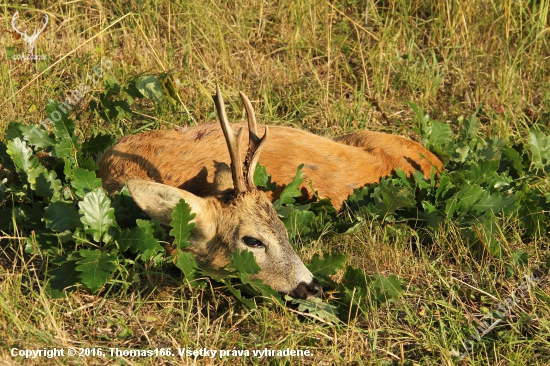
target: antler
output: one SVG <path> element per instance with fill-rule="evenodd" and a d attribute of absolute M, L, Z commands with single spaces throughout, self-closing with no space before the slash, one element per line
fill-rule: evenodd
<path fill-rule="evenodd" d="M 11 23 L 12 27 L 12 28 L 26 40 L 28 39 L 32 39 L 34 37 L 39 35 L 46 27 L 49 21 L 49 17 L 47 14 L 43 14 L 44 19 L 44 23 L 41 29 L 34 32 L 32 36 L 28 36 L 26 32 L 22 32 L 18 30 L 14 22 L 18 19 L 19 15 L 17 10 L 13 15 Z"/>
<path fill-rule="evenodd" d="M 240 159 L 241 154 L 240 145 L 243 130 L 241 127 L 237 133 L 230 126 L 226 115 L 224 101 L 218 84 L 216 86 L 216 93 L 213 97 L 220 122 L 229 151 L 231 162 L 231 168 L 234 186 L 237 194 L 248 191 L 245 182 L 242 167 L 243 169 Z"/>
<path fill-rule="evenodd" d="M 257 134 L 257 124 L 254 110 L 248 98 L 244 93 L 240 92 L 241 98 L 245 106 L 248 118 L 249 140 L 247 155 L 244 163 L 246 182 L 249 189 L 255 188 L 254 179 L 254 172 L 262 149 L 267 139 L 268 133 L 268 126 L 266 125 L 263 137 L 260 139 Z"/>
<path fill-rule="evenodd" d="M 42 28 L 38 31 L 33 34 L 33 36 L 36 35 L 40 34 L 46 27 L 49 21 L 49 16 L 47 14 L 43 14 L 44 19 L 44 23 Z"/>
<path fill-rule="evenodd" d="M 258 161 L 260 153 L 267 139 L 268 131 L 267 125 L 265 130 L 264 135 L 261 139 L 257 136 L 256 120 L 253 108 L 248 98 L 241 91 L 240 95 L 246 109 L 248 118 L 249 138 L 249 143 L 247 153 L 244 164 L 241 163 L 241 145 L 243 128 L 241 128 L 236 132 L 231 128 L 227 119 L 224 101 L 218 84 L 216 87 L 216 93 L 213 97 L 222 129 L 229 151 L 231 162 L 231 169 L 235 190 L 237 194 L 249 191 L 255 188 L 253 179 L 254 175 L 254 171 Z"/>
<path fill-rule="evenodd" d="M 18 30 L 15 24 L 16 19 L 19 17 L 18 11 L 16 11 L 13 16 L 12 19 L 11 24 L 13 29 L 19 34 L 23 37 L 27 38 L 28 37 L 25 31 L 25 33 L 24 33 Z"/>

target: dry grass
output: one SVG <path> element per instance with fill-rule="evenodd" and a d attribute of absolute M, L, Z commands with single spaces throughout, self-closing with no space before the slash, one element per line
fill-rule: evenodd
<path fill-rule="evenodd" d="M 50 14 L 50 25 L 37 41 L 35 53 L 48 55 L 47 61 L 34 63 L 10 61 L 4 53 L 0 69 L 1 112 L 0 131 L 12 120 L 36 123 L 45 116 L 46 99 L 64 100 L 64 94 L 83 81 L 103 56 L 113 61 L 111 76 L 123 83 L 135 74 L 176 70 L 180 104 L 157 107 L 145 103 L 137 105 L 133 115 L 114 126 L 106 123 L 84 107 L 77 112 L 81 133 L 107 129 L 120 135 L 146 128 L 200 123 L 215 118 L 211 96 L 215 83 L 220 83 L 232 106 L 229 117 L 236 121 L 243 115 L 236 96 L 239 89 L 250 95 L 261 123 L 293 125 L 321 134 L 337 135 L 360 129 L 382 130 L 411 137 L 413 115 L 407 103 L 415 102 L 436 119 L 446 120 L 477 112 L 486 134 L 522 141 L 531 125 L 550 127 L 550 0 L 462 1 L 407 0 L 312 2 L 303 0 L 210 2 L 200 1 L 176 2 L 156 0 L 145 2 L 131 0 L 123 2 L 77 1 L 52 4 L 41 1 L 2 5 L 3 33 L 0 41 L 3 49 L 23 53 L 24 43 L 10 28 L 11 17 L 16 9 L 32 28 L 41 21 L 39 10 Z M 399 302 L 375 309 L 348 325 L 329 325 L 296 315 L 291 309 L 273 305 L 250 311 L 214 287 L 202 291 L 182 286 L 176 273 L 151 273 L 135 283 L 121 283 L 100 295 L 72 294 L 65 300 L 53 300 L 44 295 L 40 278 L 42 262 L 21 255 L 21 241 L 1 239 L 0 266 L 0 364 L 17 364 L 23 360 L 9 355 L 12 348 L 94 347 L 128 349 L 182 348 L 241 349 L 310 349 L 314 356 L 301 358 L 235 358 L 138 357 L 36 358 L 24 364 L 266 364 L 454 364 L 543 365 L 550 361 L 550 319 L 549 283 L 541 270 L 550 250 L 548 237 L 500 243 L 509 254 L 518 248 L 529 253 L 529 267 L 517 269 L 518 276 L 506 277 L 506 260 L 472 258 L 452 224 L 438 232 L 430 245 L 418 245 L 416 233 L 399 229 L 396 235 L 374 222 L 356 234 L 303 243 L 302 257 L 307 260 L 315 252 L 343 252 L 351 255 L 350 263 L 372 273 L 396 274 L 407 282 L 406 294 Z M 529 272 L 544 280 L 518 301 L 505 325 L 476 343 L 477 352 L 458 361 L 449 352 L 476 327 L 476 319 L 514 293 Z M 515 231 L 513 222 L 504 230 Z"/>

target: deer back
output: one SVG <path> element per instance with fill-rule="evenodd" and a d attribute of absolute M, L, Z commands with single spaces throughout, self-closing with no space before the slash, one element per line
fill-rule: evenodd
<path fill-rule="evenodd" d="M 319 196 L 331 198 L 334 206 L 338 209 L 342 203 L 356 189 L 370 183 L 375 183 L 399 167 L 409 174 L 419 168 L 429 178 L 431 169 L 442 170 L 442 165 L 438 158 L 419 144 L 401 137 L 382 133 L 370 132 L 357 133 L 341 137 L 338 142 L 300 130 L 281 126 L 270 126 L 270 139 L 266 141 L 260 161 L 279 188 L 273 193 L 268 193 L 268 197 L 275 199 L 286 185 L 294 178 L 298 166 L 303 163 L 304 182 L 301 187 L 304 197 L 312 197 L 309 185 L 310 178 Z M 214 178 L 221 163 L 229 164 L 230 160 L 222 132 L 217 124 L 204 124 L 193 128 L 164 131 L 151 131 L 125 137 L 104 154 L 99 164 L 99 174 L 106 189 L 112 192 L 120 189 L 129 178 L 134 177 L 160 182 L 192 192 L 200 196 L 209 196 L 215 191 Z M 239 123 L 231 126 L 235 130 L 245 127 L 246 123 Z M 261 131 L 264 126 L 257 126 Z"/>

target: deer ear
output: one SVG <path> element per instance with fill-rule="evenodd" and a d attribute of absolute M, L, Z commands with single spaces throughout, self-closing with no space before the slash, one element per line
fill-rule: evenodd
<path fill-rule="evenodd" d="M 227 164 L 222 162 L 216 164 L 216 169 L 214 177 L 214 187 L 213 191 L 214 195 L 222 195 L 226 192 L 230 190 L 234 190 L 233 178 L 232 177 L 232 172 L 230 168 Z"/>
<path fill-rule="evenodd" d="M 196 218 L 193 220 L 197 225 L 200 217 L 209 217 L 209 208 L 208 201 L 187 191 L 170 186 L 158 183 L 140 179 L 129 179 L 126 184 L 132 197 L 137 204 L 147 215 L 165 225 L 169 225 L 172 220 L 171 215 L 176 204 L 183 198 L 190 206 L 191 212 L 196 214 Z"/>

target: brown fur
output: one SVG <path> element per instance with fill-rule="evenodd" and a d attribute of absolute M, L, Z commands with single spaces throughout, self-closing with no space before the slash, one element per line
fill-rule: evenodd
<path fill-rule="evenodd" d="M 353 190 L 378 181 L 400 167 L 409 175 L 417 168 L 429 178 L 432 167 L 439 171 L 443 168 L 441 161 L 420 144 L 399 136 L 375 132 L 359 132 L 337 138 L 335 141 L 293 128 L 270 125 L 270 136 L 266 143 L 259 161 L 279 187 L 273 194 L 267 193 L 271 199 L 276 199 L 284 187 L 294 178 L 298 165 L 305 163 L 303 170 L 304 182 L 301 187 L 305 197 L 312 197 L 309 185 L 310 178 L 318 196 L 331 198 L 333 204 L 338 210 Z M 181 188 L 202 197 L 215 194 L 214 176 L 221 163 L 229 164 L 229 156 L 224 138 L 218 124 L 205 124 L 196 127 L 182 130 L 152 131 L 124 137 L 103 155 L 99 163 L 99 174 L 106 189 L 111 192 L 120 190 L 129 178 L 141 178 Z M 245 122 L 233 125 L 234 130 L 246 126 Z M 263 131 L 264 126 L 258 126 L 258 131 Z"/>
<path fill-rule="evenodd" d="M 264 192 L 255 189 L 231 197 L 217 196 L 202 198 L 183 190 L 166 185 L 139 179 L 130 179 L 127 183 L 129 191 L 136 202 L 148 215 L 166 225 L 170 224 L 173 207 L 183 198 L 190 206 L 192 211 L 196 215 L 193 221 L 195 225 L 188 239 L 190 243 L 189 249 L 201 264 L 219 269 L 230 263 L 229 255 L 238 249 L 242 250 L 246 249 L 252 252 L 261 271 L 251 279 L 259 278 L 281 293 L 287 293 L 294 297 L 305 299 L 319 294 L 321 290 L 319 283 L 301 261 L 293 249 L 288 239 L 287 231 Z M 242 239 L 246 237 L 252 237 L 262 242 L 263 247 L 251 248 Z"/>

